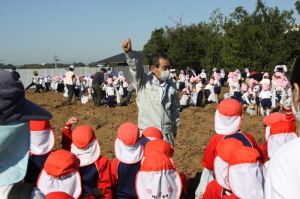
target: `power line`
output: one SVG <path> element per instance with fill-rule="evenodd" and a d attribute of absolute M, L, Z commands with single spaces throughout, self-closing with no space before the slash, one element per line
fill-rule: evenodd
<path fill-rule="evenodd" d="M 54 57 L 53 55 L 53 57 L 55 64 L 55 69 L 57 69 L 57 61 L 61 61 L 60 60 L 58 56 L 56 56 L 56 52 Z"/>

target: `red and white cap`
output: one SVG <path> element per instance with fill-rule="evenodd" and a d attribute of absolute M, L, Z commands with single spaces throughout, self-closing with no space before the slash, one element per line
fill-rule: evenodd
<path fill-rule="evenodd" d="M 50 123 L 47 119 L 46 121 L 31 121 L 29 122 L 31 135 L 30 133 L 30 153 L 34 155 L 44 155 L 52 151 L 55 143 L 55 137 L 52 129 L 51 128 Z"/>
<path fill-rule="evenodd" d="M 162 153 L 155 150 L 146 156 L 144 161 L 136 177 L 136 191 L 139 198 L 166 198 L 164 197 L 175 199 L 179 199 L 181 195 L 182 189 L 182 183 L 179 175 L 170 159 Z"/>
<path fill-rule="evenodd" d="M 298 137 L 296 133 L 295 134 L 295 129 L 293 125 L 289 122 L 285 121 L 280 121 L 271 125 L 270 132 L 270 136 L 269 136 L 267 141 L 268 157 L 271 158 L 276 151 L 282 146 L 287 143 Z"/>
<path fill-rule="evenodd" d="M 263 166 L 260 160 L 260 156 L 259 152 L 255 149 L 247 146 L 243 146 L 231 152 L 229 159 L 229 167 L 228 172 L 229 180 L 229 184 L 233 193 L 239 198 L 248 199 L 264 199 L 264 185 Z"/>
<path fill-rule="evenodd" d="M 161 130 L 158 129 L 154 127 L 149 127 L 145 129 L 142 133 L 142 137 L 140 138 L 141 140 L 142 145 L 145 146 L 147 143 L 148 142 L 155 139 L 163 139 L 163 135 L 161 131 Z"/>
<path fill-rule="evenodd" d="M 263 123 L 264 122 L 266 126 L 265 133 L 265 139 L 267 140 L 270 134 L 270 129 L 272 124 L 279 121 L 289 121 L 286 119 L 286 115 L 283 114 L 278 112 L 274 112 L 276 113 L 272 113 L 267 116 L 263 119 Z"/>
<path fill-rule="evenodd" d="M 123 123 L 118 129 L 118 136 L 115 141 L 115 154 L 117 159 L 126 164 L 134 164 L 138 162 L 142 159 L 144 152 L 144 150 L 139 137 L 139 130 L 138 126 L 132 123 Z"/>
<path fill-rule="evenodd" d="M 224 99 L 219 105 L 219 106 L 216 111 L 215 118 L 215 130 L 217 134 L 225 135 L 229 135 L 235 133 L 240 129 L 242 116 L 242 107 L 240 103 L 237 100 L 233 99 Z"/>
<path fill-rule="evenodd" d="M 227 138 L 229 139 L 222 140 L 216 147 L 216 157 L 214 161 L 214 165 L 215 177 L 219 185 L 223 187 L 224 189 L 231 190 L 231 189 L 228 183 L 228 165 L 230 153 L 236 149 L 243 146 L 242 142 L 234 138 Z"/>
<path fill-rule="evenodd" d="M 93 130 L 90 126 L 82 125 L 73 130 L 72 135 L 72 137 L 71 152 L 78 156 L 80 160 L 80 167 L 81 167 L 93 164 L 99 157 L 101 153 L 100 145 L 99 145 L 98 141 L 95 136 L 95 134 Z"/>
<path fill-rule="evenodd" d="M 81 194 L 81 180 L 80 175 L 78 171 L 79 165 L 80 160 L 72 153 L 68 151 L 64 150 L 59 150 L 51 153 L 48 157 L 37 181 L 37 187 L 46 195 L 52 192 L 56 192 L 60 191 L 68 194 L 75 198 L 79 198 Z"/>
<path fill-rule="evenodd" d="M 144 156 L 146 156 L 152 152 L 152 151 L 156 150 L 162 153 L 167 156 L 167 157 L 172 158 L 174 152 L 174 148 L 167 142 L 161 139 L 156 139 L 147 143 L 147 145 L 145 147 Z"/>

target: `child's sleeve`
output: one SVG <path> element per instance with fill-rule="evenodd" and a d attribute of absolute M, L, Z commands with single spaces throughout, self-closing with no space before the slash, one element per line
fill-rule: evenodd
<path fill-rule="evenodd" d="M 118 168 L 119 160 L 116 158 L 112 160 L 111 163 L 111 171 L 112 181 L 114 185 L 114 187 L 117 187 L 118 181 Z"/>
<path fill-rule="evenodd" d="M 114 185 L 112 180 L 111 171 L 111 165 L 109 160 L 108 159 L 108 158 L 101 156 L 96 162 L 97 167 L 99 175 L 98 188 L 99 189 L 102 191 L 103 196 L 99 197 L 101 198 L 110 199 L 114 198 L 113 194 L 114 192 Z"/>
<path fill-rule="evenodd" d="M 71 129 L 72 125 L 70 124 L 65 124 L 65 126 L 62 131 L 62 140 L 61 142 L 62 148 L 68 151 L 72 150 L 71 149 L 72 139 L 72 131 Z"/>

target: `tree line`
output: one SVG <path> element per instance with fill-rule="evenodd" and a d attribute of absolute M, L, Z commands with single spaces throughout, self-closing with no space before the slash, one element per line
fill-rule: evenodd
<path fill-rule="evenodd" d="M 157 52 L 162 52 L 167 54 L 171 59 L 172 64 L 178 69 L 182 69 L 188 66 L 199 71 L 204 68 L 211 71 L 214 68 L 230 70 L 249 68 L 253 71 L 272 71 L 277 63 L 278 59 L 284 60 L 287 65 L 292 64 L 294 58 L 300 55 L 300 37 L 299 26 L 295 25 L 295 18 L 293 18 L 293 10 L 288 11 L 286 10 L 281 11 L 278 7 L 272 8 L 266 6 L 261 0 L 257 0 L 256 7 L 253 13 L 250 13 L 242 7 L 238 7 L 227 17 L 222 14 L 219 9 L 214 10 L 208 22 L 201 22 L 197 24 L 185 25 L 181 23 L 182 17 L 178 23 L 174 20 L 177 25 L 173 27 L 167 26 L 156 29 L 152 32 L 150 39 L 144 46 L 143 50 L 146 58 L 144 59 L 143 64 L 149 64 L 150 56 Z M 300 3 L 298 0 L 295 4 L 297 10 L 300 11 Z"/>

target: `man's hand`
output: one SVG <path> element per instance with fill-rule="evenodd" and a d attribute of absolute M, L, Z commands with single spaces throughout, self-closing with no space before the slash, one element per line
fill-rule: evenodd
<path fill-rule="evenodd" d="M 78 121 L 78 119 L 77 118 L 73 116 L 74 117 L 72 117 L 65 123 L 68 124 L 72 124 L 70 125 L 77 123 Z"/>
<path fill-rule="evenodd" d="M 122 47 L 125 53 L 127 54 L 131 52 L 132 50 L 131 40 L 129 38 L 127 39 L 123 42 Z"/>

